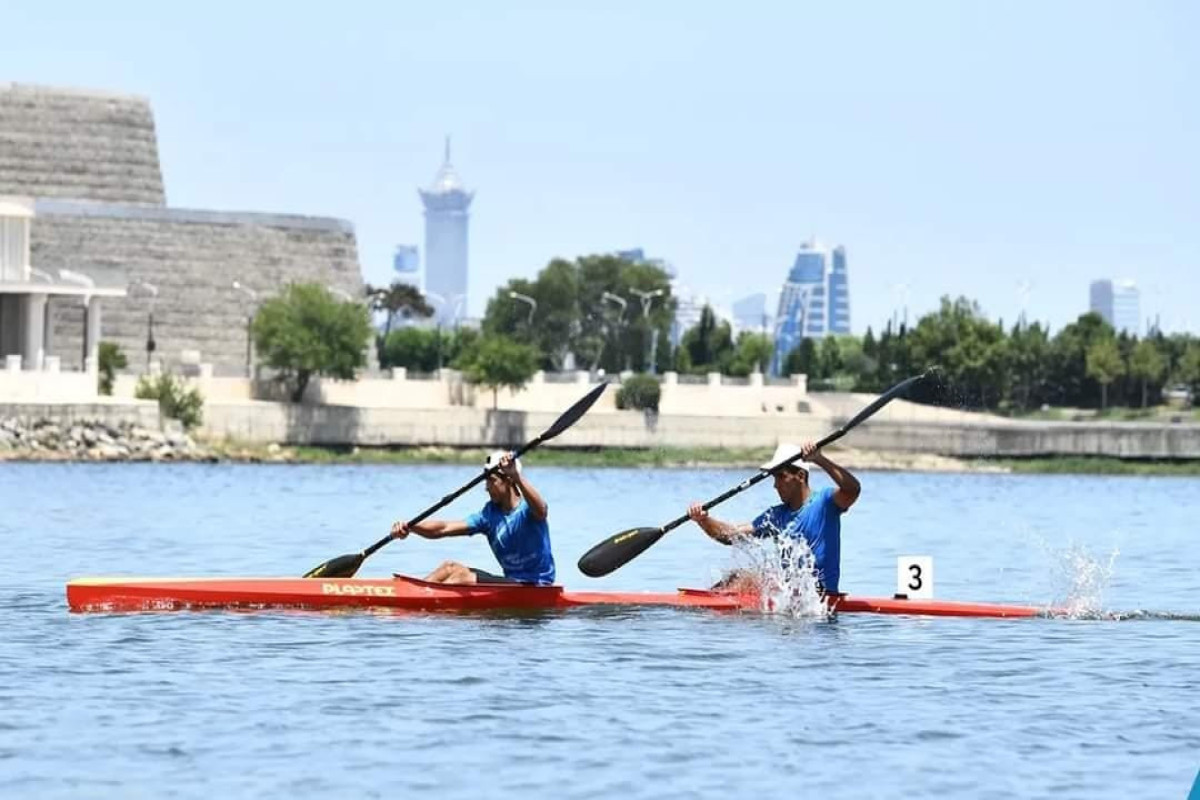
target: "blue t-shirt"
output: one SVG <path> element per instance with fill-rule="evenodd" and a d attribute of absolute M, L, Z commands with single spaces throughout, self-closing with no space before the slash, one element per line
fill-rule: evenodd
<path fill-rule="evenodd" d="M 825 488 L 810 494 L 809 498 L 799 509 L 793 510 L 783 503 L 770 507 L 753 520 L 754 536 L 761 537 L 785 536 L 795 539 L 804 539 L 813 555 L 818 579 L 827 592 L 837 593 L 840 574 L 840 517 L 844 511 L 833 500 L 835 489 Z"/>
<path fill-rule="evenodd" d="M 480 511 L 465 520 L 472 533 L 484 533 L 492 550 L 506 577 L 519 582 L 540 585 L 552 584 L 555 579 L 555 565 L 551 549 L 547 520 L 536 518 L 526 500 L 522 498 L 517 507 L 507 513 L 489 500 Z"/>

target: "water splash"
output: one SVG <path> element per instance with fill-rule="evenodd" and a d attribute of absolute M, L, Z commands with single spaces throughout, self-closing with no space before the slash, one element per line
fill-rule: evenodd
<path fill-rule="evenodd" d="M 761 612 L 808 620 L 826 620 L 832 615 L 819 589 L 814 557 L 805 540 L 783 536 L 740 540 L 733 549 L 734 574 L 740 572 L 749 576 L 758 587 Z"/>
<path fill-rule="evenodd" d="M 1104 595 L 1114 575 L 1119 549 L 1114 547 L 1106 561 L 1101 557 L 1094 555 L 1083 545 L 1070 541 L 1065 548 L 1058 550 L 1047 548 L 1053 570 L 1055 615 L 1073 619 L 1109 619 L 1112 615 L 1104 610 Z"/>

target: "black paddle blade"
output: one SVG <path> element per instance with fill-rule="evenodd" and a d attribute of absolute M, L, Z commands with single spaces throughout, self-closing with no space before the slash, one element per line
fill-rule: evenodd
<path fill-rule="evenodd" d="M 578 562 L 578 569 L 587 577 L 600 577 L 610 573 L 632 560 L 658 541 L 667 532 L 661 527 L 644 527 L 627 530 L 612 536 L 596 545 L 581 557 Z"/>
<path fill-rule="evenodd" d="M 539 441 L 546 441 L 557 436 L 577 422 L 591 407 L 605 390 L 608 382 L 602 382 L 590 391 L 567 410 L 539 437 Z"/>
<path fill-rule="evenodd" d="M 304 574 L 303 578 L 350 578 L 354 576 L 363 562 L 365 557 L 363 553 L 357 553 L 339 556 L 323 563 Z"/>

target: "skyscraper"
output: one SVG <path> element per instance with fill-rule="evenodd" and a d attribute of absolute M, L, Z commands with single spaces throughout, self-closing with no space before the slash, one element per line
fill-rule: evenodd
<path fill-rule="evenodd" d="M 850 304 L 846 252 L 844 246 L 836 246 L 832 252 L 832 264 L 829 276 L 829 299 L 828 328 L 830 333 L 840 335 L 850 334 Z"/>
<path fill-rule="evenodd" d="M 775 324 L 775 352 L 772 364 L 772 374 L 779 374 L 783 370 L 787 355 L 805 338 L 820 338 L 828 334 L 845 334 L 850 332 L 850 302 L 845 248 L 840 246 L 830 251 L 814 240 L 802 244 L 787 278 L 781 290 Z"/>
<path fill-rule="evenodd" d="M 1131 280 L 1111 280 L 1105 279 L 1092 282 L 1090 286 L 1090 310 L 1098 313 L 1118 332 L 1124 331 L 1130 334 L 1137 335 L 1140 331 L 1140 294 L 1135 282 Z"/>
<path fill-rule="evenodd" d="M 445 325 L 455 325 L 465 316 L 468 305 L 468 210 L 475 193 L 467 191 L 450 161 L 450 140 L 448 136 L 445 145 L 445 159 L 430 188 L 418 191 L 425 208 L 425 282 L 426 292 L 436 309 L 436 320 Z"/>

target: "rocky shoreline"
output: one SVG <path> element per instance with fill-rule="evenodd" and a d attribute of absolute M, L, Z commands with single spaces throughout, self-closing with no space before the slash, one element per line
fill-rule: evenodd
<path fill-rule="evenodd" d="M 62 425 L 52 420 L 43 418 L 29 421 L 10 419 L 0 419 L 0 461 L 130 461 L 141 462 L 218 461 L 218 456 L 211 449 L 197 442 L 180 429 L 163 431 L 151 430 L 125 423 L 114 425 L 91 421 Z"/>

